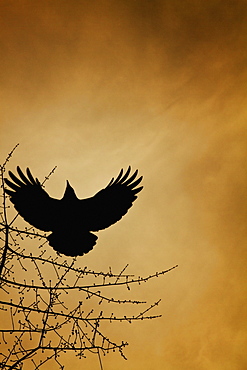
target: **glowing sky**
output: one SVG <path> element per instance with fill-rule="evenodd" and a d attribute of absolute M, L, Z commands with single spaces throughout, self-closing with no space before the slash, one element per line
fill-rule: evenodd
<path fill-rule="evenodd" d="M 124 167 L 130 165 L 144 176 L 144 189 L 135 205 L 121 222 L 98 234 L 99 240 L 93 251 L 81 258 L 82 266 L 103 270 L 110 266 L 119 271 L 127 262 L 130 266 L 129 271 L 143 276 L 179 264 L 178 269 L 139 288 L 135 293 L 152 301 L 162 297 L 162 302 L 157 312 L 164 314 L 160 320 L 125 325 L 118 335 L 131 344 L 126 351 L 128 364 L 117 355 L 104 358 L 105 369 L 227 370 L 247 368 L 246 241 L 247 200 L 246 195 L 246 156 L 247 152 L 246 99 L 247 1 L 179 0 L 117 0 L 107 1 L 59 0 L 41 1 L 33 0 L 6 1 L 0 0 L 1 32 L 1 56 L 0 60 L 1 88 L 1 162 L 16 143 L 21 143 L 10 163 L 10 169 L 29 166 L 36 177 L 43 178 L 55 165 L 59 167 L 46 187 L 53 197 L 62 197 L 67 178 L 81 198 L 93 195 Z M 89 357 L 81 366 L 98 368 L 97 359 Z M 67 355 L 67 363 L 71 366 L 74 357 Z"/>

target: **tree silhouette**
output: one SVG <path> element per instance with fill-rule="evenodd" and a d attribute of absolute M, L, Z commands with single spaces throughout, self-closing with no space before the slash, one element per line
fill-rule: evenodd
<path fill-rule="evenodd" d="M 2 199 L 0 215 L 1 219 L 0 238 L 1 242 L 0 279 L 1 294 L 0 303 L 0 310 L 2 318 L 1 337 L 0 369 L 39 369 L 48 362 L 54 361 L 58 369 L 65 369 L 62 363 L 63 355 L 71 350 L 80 359 L 85 358 L 87 353 L 92 353 L 98 356 L 100 369 L 103 369 L 102 357 L 111 352 L 118 351 L 125 360 L 124 348 L 128 343 L 123 341 L 118 343 L 107 335 L 107 327 L 115 322 L 132 322 L 140 320 L 157 318 L 162 315 L 151 315 L 150 311 L 159 304 L 160 300 L 152 304 L 137 300 L 112 298 L 111 294 L 115 294 L 115 287 L 128 289 L 123 294 L 127 294 L 133 284 L 140 284 L 158 276 L 163 275 L 178 266 L 144 277 L 139 277 L 126 273 L 128 264 L 118 273 L 113 273 L 110 267 L 108 272 L 99 272 L 93 271 L 86 267 L 78 267 L 77 261 L 83 262 L 80 256 L 66 259 L 50 249 L 46 250 L 47 234 L 25 224 L 10 205 L 8 197 L 5 191 L 4 176 L 8 163 L 18 145 L 16 145 L 0 168 Z M 119 308 L 126 305 L 137 306 L 145 306 L 134 315 L 124 315 Z M 43 185 L 53 173 L 54 168 L 45 179 Z"/>

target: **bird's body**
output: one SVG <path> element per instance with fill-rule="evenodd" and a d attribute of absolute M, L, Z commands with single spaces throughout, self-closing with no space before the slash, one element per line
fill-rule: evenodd
<path fill-rule="evenodd" d="M 122 169 L 116 179 L 113 178 L 107 186 L 90 198 L 79 199 L 67 180 L 67 186 L 63 198 L 59 200 L 51 197 L 48 194 L 43 188 L 38 179 L 34 179 L 29 169 L 27 168 L 27 176 L 17 167 L 19 178 L 9 170 L 9 175 L 12 181 L 5 179 L 6 184 L 12 189 L 5 189 L 16 209 L 23 218 L 29 223 L 40 230 L 53 232 L 47 238 L 51 246 L 57 251 L 69 256 L 73 256 L 82 255 L 89 252 L 96 243 L 98 237 L 92 233 L 106 228 L 120 220 L 127 212 L 136 198 L 136 194 L 142 190 L 142 187 L 135 188 L 141 181 L 143 177 L 136 178 L 138 171 L 129 177 L 130 171 L 130 166 L 124 175 Z"/>

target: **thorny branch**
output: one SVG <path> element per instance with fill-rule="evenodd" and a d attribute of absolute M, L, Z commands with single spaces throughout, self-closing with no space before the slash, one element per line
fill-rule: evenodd
<path fill-rule="evenodd" d="M 62 261 L 62 256 L 50 249 L 46 250 L 46 233 L 41 232 L 30 226 L 23 229 L 17 223 L 18 212 L 12 218 L 8 215 L 9 203 L 4 187 L 4 174 L 8 163 L 18 145 L 7 156 L 0 170 L 0 174 L 2 194 L 2 203 L 0 211 L 0 243 L 0 286 L 1 290 L 0 311 L 2 318 L 3 326 L 0 330 L 0 369 L 38 370 L 49 361 L 53 361 L 60 370 L 64 369 L 62 363 L 62 355 L 72 350 L 79 359 L 85 358 L 87 353 L 93 353 L 98 355 L 100 369 L 104 369 L 100 355 L 104 356 L 110 352 L 118 351 L 122 357 L 127 359 L 123 351 L 128 342 L 117 343 L 108 337 L 106 323 L 119 322 L 130 322 L 153 319 L 162 316 L 149 313 L 160 301 L 147 305 L 146 301 L 127 299 L 118 299 L 108 294 L 117 294 L 112 291 L 112 287 L 125 287 L 129 291 L 132 285 L 142 283 L 165 274 L 178 266 L 144 277 L 136 277 L 132 274 L 126 274 L 127 265 L 118 273 L 113 273 L 110 267 L 108 272 L 99 272 L 77 266 L 77 258 L 70 258 Z M 129 315 L 123 315 L 116 307 L 126 305 L 146 305 L 142 311 Z M 42 186 L 55 171 L 56 166 L 43 181 Z M 110 311 L 113 304 L 117 313 Z M 30 242 L 32 252 L 27 253 L 26 247 L 29 251 Z"/>

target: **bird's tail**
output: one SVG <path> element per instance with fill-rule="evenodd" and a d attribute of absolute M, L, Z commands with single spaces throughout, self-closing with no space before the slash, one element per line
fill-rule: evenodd
<path fill-rule="evenodd" d="M 72 233 L 68 231 L 52 232 L 47 238 L 49 242 L 50 246 L 52 246 L 56 251 L 65 255 L 74 257 L 75 256 L 81 256 L 89 252 L 93 247 L 96 243 L 98 237 L 92 233 L 88 232 L 77 234 Z"/>

